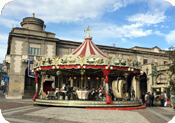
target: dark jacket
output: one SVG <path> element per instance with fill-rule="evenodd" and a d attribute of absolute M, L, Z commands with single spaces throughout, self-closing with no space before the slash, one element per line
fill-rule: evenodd
<path fill-rule="evenodd" d="M 145 98 L 145 94 L 142 94 L 142 100 L 146 99 Z"/>
<path fill-rule="evenodd" d="M 153 102 L 154 98 L 154 95 L 151 95 L 151 99 Z"/>

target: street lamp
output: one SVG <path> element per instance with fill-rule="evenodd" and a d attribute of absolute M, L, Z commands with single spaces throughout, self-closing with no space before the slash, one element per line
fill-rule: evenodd
<path fill-rule="evenodd" d="M 154 81 L 153 77 L 157 75 L 157 70 L 152 61 L 151 65 L 152 69 L 152 73 L 148 75 L 148 73 L 149 69 L 147 67 L 146 70 L 147 76 L 152 76 L 152 85 L 154 85 Z"/>

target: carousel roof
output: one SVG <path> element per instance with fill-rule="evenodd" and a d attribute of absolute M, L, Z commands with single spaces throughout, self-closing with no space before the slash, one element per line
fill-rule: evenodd
<path fill-rule="evenodd" d="M 82 56 L 89 57 L 91 55 L 100 55 L 105 58 L 106 58 L 106 55 L 93 43 L 91 39 L 93 38 L 85 38 L 85 40 L 77 49 L 73 51 L 70 55 L 73 55 L 77 57 L 78 56 Z"/>

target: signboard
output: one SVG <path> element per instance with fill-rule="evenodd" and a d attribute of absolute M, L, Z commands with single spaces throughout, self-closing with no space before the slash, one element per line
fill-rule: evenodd
<path fill-rule="evenodd" d="M 34 78 L 35 78 L 35 73 L 31 71 L 33 70 L 34 71 L 33 65 L 34 66 L 33 64 L 34 60 L 33 59 L 29 59 L 28 64 L 28 76 Z"/>
<path fill-rule="evenodd" d="M 5 82 L 9 82 L 9 77 L 4 77 L 3 80 Z"/>

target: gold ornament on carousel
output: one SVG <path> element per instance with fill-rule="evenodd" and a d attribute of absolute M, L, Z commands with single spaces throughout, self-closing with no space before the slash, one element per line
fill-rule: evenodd
<path fill-rule="evenodd" d="M 83 75 L 84 75 L 85 71 L 86 70 L 80 70 L 80 74 Z"/>
<path fill-rule="evenodd" d="M 129 64 L 129 69 L 131 67 L 131 63 L 132 59 L 127 59 Z"/>
<path fill-rule="evenodd" d="M 112 58 L 113 57 L 108 56 L 106 57 L 107 59 L 107 63 L 108 69 L 110 66 L 110 62 Z"/>
<path fill-rule="evenodd" d="M 80 59 L 80 66 L 83 66 L 83 61 L 85 56 L 81 55 L 77 57 Z"/>
<path fill-rule="evenodd" d="M 42 59 L 43 58 L 39 58 L 39 69 L 41 67 Z"/>
<path fill-rule="evenodd" d="M 55 68 L 57 68 L 58 63 L 57 62 L 59 58 L 59 56 L 56 56 L 54 57 L 55 61 Z"/>

